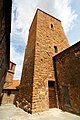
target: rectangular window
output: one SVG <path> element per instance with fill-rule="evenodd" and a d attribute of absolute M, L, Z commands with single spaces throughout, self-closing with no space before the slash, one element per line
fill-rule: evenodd
<path fill-rule="evenodd" d="M 64 97 L 64 104 L 66 105 L 70 105 L 70 100 L 68 87 L 66 86 L 62 86 L 62 89 Z"/>
<path fill-rule="evenodd" d="M 57 53 L 58 51 L 57 46 L 54 46 L 54 53 Z"/>

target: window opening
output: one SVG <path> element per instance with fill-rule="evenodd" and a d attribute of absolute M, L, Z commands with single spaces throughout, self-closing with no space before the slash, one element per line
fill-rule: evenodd
<path fill-rule="evenodd" d="M 54 46 L 54 52 L 57 53 L 58 51 L 57 46 Z"/>
<path fill-rule="evenodd" d="M 53 24 L 51 24 L 51 28 L 53 28 Z"/>

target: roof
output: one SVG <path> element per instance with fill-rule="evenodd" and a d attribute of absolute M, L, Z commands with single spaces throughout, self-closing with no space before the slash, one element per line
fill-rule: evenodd
<path fill-rule="evenodd" d="M 15 89 L 13 90 L 18 89 L 19 89 L 20 81 L 21 80 L 12 80 L 12 82 L 5 87 L 3 88 L 6 89 Z"/>

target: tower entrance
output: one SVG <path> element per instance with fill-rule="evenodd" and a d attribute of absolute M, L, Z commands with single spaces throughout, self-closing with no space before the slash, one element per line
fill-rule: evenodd
<path fill-rule="evenodd" d="M 57 107 L 56 98 L 55 85 L 55 81 L 48 81 L 48 86 L 49 98 L 49 108 L 53 108 Z"/>

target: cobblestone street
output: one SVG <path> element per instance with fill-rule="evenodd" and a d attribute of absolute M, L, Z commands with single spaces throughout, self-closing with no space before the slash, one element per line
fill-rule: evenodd
<path fill-rule="evenodd" d="M 66 112 L 62 112 L 62 111 L 56 108 L 52 109 L 51 109 L 48 111 L 43 112 L 34 114 L 32 115 L 27 113 L 21 109 L 20 108 L 16 108 L 14 105 L 8 104 L 6 105 L 4 105 L 0 106 L 0 120 L 80 120 L 80 116 L 77 116 Z"/>

